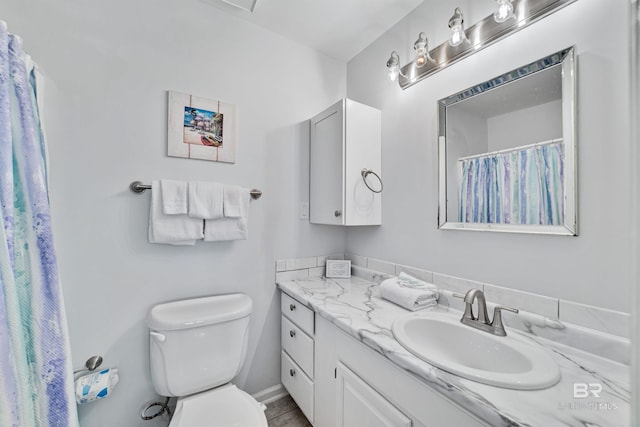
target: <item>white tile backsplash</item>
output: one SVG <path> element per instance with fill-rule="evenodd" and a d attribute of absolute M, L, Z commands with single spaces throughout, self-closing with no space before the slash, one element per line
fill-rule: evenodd
<path fill-rule="evenodd" d="M 317 267 L 317 257 L 308 257 L 304 258 L 286 259 L 286 269 L 287 271 L 300 269 Z"/>
<path fill-rule="evenodd" d="M 395 275 L 391 275 L 356 265 L 352 265 L 352 275 L 356 276 L 369 281 L 380 284 L 382 281 L 394 276 Z"/>
<path fill-rule="evenodd" d="M 304 279 L 309 277 L 309 269 L 302 269 L 298 270 L 289 271 L 281 272 L 276 272 L 276 283 L 287 281 L 291 280 Z"/>
<path fill-rule="evenodd" d="M 309 277 L 312 278 L 324 277 L 326 269 L 326 266 L 323 266 L 319 267 L 309 268 L 308 271 Z"/>
<path fill-rule="evenodd" d="M 630 314 L 582 304 L 561 300 L 559 302 L 559 314 L 562 321 L 585 327 L 607 333 L 628 338 L 630 337 L 630 331 L 631 321 Z"/>
<path fill-rule="evenodd" d="M 483 290 L 483 284 L 479 282 L 462 278 L 442 274 L 433 272 L 433 282 L 437 287 L 448 290 L 455 293 L 464 294 L 469 290 L 473 288 Z"/>
<path fill-rule="evenodd" d="M 505 305 L 511 307 L 538 314 L 551 319 L 558 319 L 558 299 L 531 293 L 510 289 L 489 284 L 484 284 L 484 292 L 486 300 L 501 305 Z"/>
<path fill-rule="evenodd" d="M 368 269 L 377 271 L 391 275 L 396 275 L 396 265 L 391 263 L 375 259 L 367 258 L 367 264 L 366 266 Z"/>
<path fill-rule="evenodd" d="M 523 311 L 522 316 L 514 316 L 519 321 L 513 323 L 524 322 L 524 329 L 540 326 L 525 316 L 538 315 L 545 323 L 544 330 L 553 330 L 555 324 L 561 325 L 560 329 L 564 328 L 561 322 L 576 325 L 578 329 L 583 328 L 614 335 L 626 340 L 630 335 L 630 314 L 572 302 L 503 287 L 439 273 L 353 254 L 331 254 L 314 257 L 283 259 L 276 261 L 276 282 L 325 276 L 326 259 L 343 259 L 350 260 L 352 265 L 352 275 L 377 283 L 404 272 L 419 279 L 432 283 L 441 289 L 440 304 L 458 310 L 464 310 L 464 303 L 461 299 L 452 297 L 453 293 L 464 294 L 470 289 L 474 288 L 483 290 L 487 301 L 492 308 L 495 304 L 510 306 Z M 510 319 L 510 313 L 504 312 L 505 319 Z"/>
<path fill-rule="evenodd" d="M 345 259 L 351 261 L 352 266 L 356 266 L 367 267 L 367 258 L 365 257 L 355 255 L 351 254 L 345 254 Z"/>

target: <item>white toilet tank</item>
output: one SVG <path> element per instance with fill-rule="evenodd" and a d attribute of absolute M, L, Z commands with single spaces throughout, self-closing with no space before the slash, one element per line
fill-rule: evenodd
<path fill-rule="evenodd" d="M 150 329 L 150 362 L 152 381 L 156 392 L 164 396 L 184 396 L 210 389 L 229 382 L 238 374 L 244 362 L 247 348 L 249 319 L 252 309 L 252 302 L 249 296 L 242 294 L 229 294 L 169 302 L 157 305 L 150 310 L 147 317 L 147 324 Z"/>

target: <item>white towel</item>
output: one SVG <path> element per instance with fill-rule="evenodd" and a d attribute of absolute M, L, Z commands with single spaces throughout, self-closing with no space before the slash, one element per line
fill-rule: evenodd
<path fill-rule="evenodd" d="M 379 287 L 380 297 L 386 299 L 411 311 L 436 306 L 439 294 L 435 285 L 424 282 L 403 273 L 399 276 L 401 277 L 388 279 L 382 282 Z"/>
<path fill-rule="evenodd" d="M 204 235 L 203 230 L 203 221 L 200 219 L 191 218 L 186 215 L 164 215 L 162 209 L 162 192 L 160 191 L 160 184 L 158 180 L 154 180 L 152 183 L 153 190 L 151 196 L 149 226 L 148 234 L 150 243 L 162 243 L 176 245 L 194 245 L 196 240 L 203 239 Z"/>
<path fill-rule="evenodd" d="M 224 185 L 223 196 L 223 207 L 224 217 L 228 218 L 247 217 L 250 198 L 250 194 L 249 190 L 238 186 L 228 185 Z"/>
<path fill-rule="evenodd" d="M 160 180 L 160 190 L 162 193 L 162 207 L 164 215 L 172 215 L 187 214 L 187 183 L 184 181 L 179 181 L 164 179 Z M 158 191 L 157 187 L 154 191 Z"/>
<path fill-rule="evenodd" d="M 214 220 L 205 220 L 205 225 L 204 240 L 208 241 L 246 240 L 248 235 L 247 222 L 246 218 L 221 218 Z"/>
<path fill-rule="evenodd" d="M 192 181 L 188 183 L 188 214 L 190 217 L 206 219 L 215 219 L 223 217 L 223 185 L 218 183 L 211 182 Z"/>

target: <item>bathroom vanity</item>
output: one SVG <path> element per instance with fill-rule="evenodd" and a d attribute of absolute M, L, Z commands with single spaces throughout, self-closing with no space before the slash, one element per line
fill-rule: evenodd
<path fill-rule="evenodd" d="M 356 277 L 348 279 L 312 278 L 279 282 L 282 293 L 282 382 L 315 427 L 366 425 L 371 426 L 515 426 L 586 425 L 627 426 L 629 418 L 629 370 L 628 366 L 524 333 L 531 342 L 546 349 L 560 368 L 561 378 L 554 386 L 539 390 L 516 390 L 492 386 L 465 379 L 435 367 L 408 352 L 393 336 L 392 325 L 396 319 L 408 316 L 419 316 L 378 297 L 378 284 Z M 600 384 L 602 388 L 597 398 L 591 395 L 583 398 L 581 393 L 576 394 L 575 384 Z M 438 306 L 443 316 L 459 316 L 463 313 Z M 306 346 L 307 350 L 300 352 L 297 348 Z"/>

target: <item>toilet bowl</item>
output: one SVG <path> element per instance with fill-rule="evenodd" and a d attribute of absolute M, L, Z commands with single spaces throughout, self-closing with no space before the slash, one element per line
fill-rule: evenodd
<path fill-rule="evenodd" d="M 152 307 L 147 317 L 150 339 L 150 355 L 151 377 L 155 390 L 162 396 L 178 397 L 176 409 L 169 427 L 266 427 L 265 407 L 248 394 L 234 386 L 231 381 L 239 372 L 245 360 L 247 347 L 249 318 L 252 310 L 252 300 L 245 294 L 228 294 L 163 303 Z"/>
<path fill-rule="evenodd" d="M 267 427 L 267 421 L 264 412 L 264 406 L 256 401 L 253 397 L 231 384 L 227 384 L 218 388 L 187 397 L 179 399 L 169 427 Z"/>

